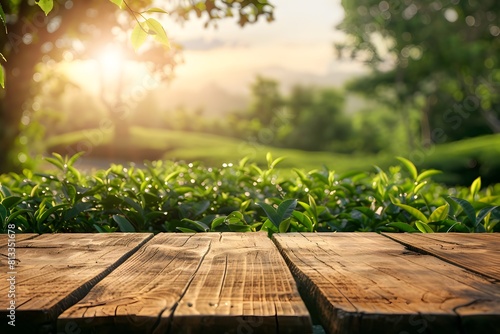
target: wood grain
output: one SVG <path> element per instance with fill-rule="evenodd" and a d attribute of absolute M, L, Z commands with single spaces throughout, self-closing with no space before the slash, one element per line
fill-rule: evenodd
<path fill-rule="evenodd" d="M 384 235 L 403 244 L 411 249 L 435 256 L 441 259 L 498 281 L 500 281 L 500 234 L 496 233 L 482 233 L 478 234 L 472 233 L 439 233 L 417 234 L 384 233 Z"/>
<path fill-rule="evenodd" d="M 126 262 L 92 289 L 87 297 L 59 316 L 58 324 L 60 331 L 67 326 L 74 326 L 83 332 L 104 333 L 118 332 L 126 333 L 308 333 L 312 331 L 309 315 L 299 295 L 292 276 L 276 248 L 264 233 L 203 233 L 194 235 L 186 234 L 159 234 Z"/>
<path fill-rule="evenodd" d="M 404 246 L 386 237 L 373 233 L 292 233 L 290 234 L 275 234 L 273 238 L 286 260 L 305 294 L 314 302 L 324 326 L 329 333 L 496 333 L 500 327 L 500 288 L 498 284 L 432 256 L 408 251 Z"/>
<path fill-rule="evenodd" d="M 15 274 L 16 330 L 28 333 L 37 333 L 43 326 L 48 330 L 55 325 L 55 321 L 60 313 L 83 297 L 98 281 L 108 274 L 141 246 L 146 241 L 151 238 L 153 234 L 133 234 L 118 233 L 114 234 L 45 234 L 31 238 L 21 235 L 16 235 L 16 257 L 18 261 Z M 6 319 L 7 311 L 3 306 L 11 302 L 6 295 L 10 284 L 3 278 L 0 282 L 0 318 Z M 5 330 L 6 321 L 2 321 L 0 329 Z M 7 269 L 2 264 L 2 272 Z"/>

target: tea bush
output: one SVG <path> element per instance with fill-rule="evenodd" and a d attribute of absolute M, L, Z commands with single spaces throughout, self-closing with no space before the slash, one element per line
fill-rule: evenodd
<path fill-rule="evenodd" d="M 56 154 L 46 160 L 54 166 L 54 172 L 39 173 L 25 169 L 21 174 L 11 173 L 0 176 L 0 219 L 4 233 L 8 224 L 15 224 L 18 232 L 48 233 L 53 232 L 126 232 L 143 231 L 158 232 L 265 231 L 269 233 L 298 231 L 311 232 L 335 231 L 440 232 L 498 232 L 500 228 L 500 184 L 481 189 L 481 179 L 477 178 L 469 188 L 447 188 L 430 180 L 440 172 L 436 170 L 418 171 L 411 161 L 398 157 L 399 164 L 384 171 L 376 166 L 374 172 L 354 171 L 338 174 L 332 170 L 322 169 L 307 171 L 297 169 L 285 170 L 276 168 L 283 158 L 274 159 L 267 154 L 267 168 L 262 168 L 245 158 L 235 164 L 227 163 L 218 168 L 207 167 L 198 162 L 188 163 L 168 161 L 147 162 L 141 167 L 133 165 L 113 165 L 108 169 L 85 174 L 74 167 L 79 155 L 65 157 Z"/>

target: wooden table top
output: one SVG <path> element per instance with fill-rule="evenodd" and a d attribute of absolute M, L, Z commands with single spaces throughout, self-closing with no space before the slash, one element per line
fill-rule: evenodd
<path fill-rule="evenodd" d="M 275 234 L 271 240 L 263 233 L 210 233 L 188 234 L 111 233 L 107 234 L 34 234 L 0 235 L 0 265 L 2 276 L 0 283 L 0 333 L 314 333 L 362 333 L 500 333 L 500 234 L 456 234 L 297 233 Z"/>

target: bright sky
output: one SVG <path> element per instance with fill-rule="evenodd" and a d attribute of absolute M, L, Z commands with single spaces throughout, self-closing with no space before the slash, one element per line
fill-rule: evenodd
<path fill-rule="evenodd" d="M 172 87 L 188 85 L 201 87 L 213 81 L 224 88 L 236 92 L 247 92 L 249 83 L 253 81 L 257 73 L 272 75 L 277 73 L 282 75 L 286 72 L 316 76 L 333 76 L 348 72 L 360 72 L 360 65 L 336 59 L 333 50 L 333 42 L 342 40 L 343 35 L 334 29 L 343 17 L 343 11 L 339 0 L 311 0 L 307 1 L 291 0 L 270 0 L 275 6 L 275 22 L 267 23 L 263 18 L 257 23 L 240 28 L 234 21 L 228 20 L 222 21 L 217 29 L 211 28 L 203 29 L 204 20 L 193 18 L 182 27 L 170 21 L 165 20 L 165 27 L 171 39 L 185 46 L 184 55 L 185 63 L 177 68 L 177 76 Z"/>
<path fill-rule="evenodd" d="M 160 91 L 161 98 L 172 100 L 180 96 L 194 96 L 208 86 L 216 86 L 230 94 L 241 96 L 248 96 L 250 85 L 258 74 L 278 80 L 285 88 L 297 83 L 310 84 L 340 85 L 347 79 L 364 72 L 361 64 L 346 60 L 337 60 L 332 43 L 343 40 L 343 34 L 335 30 L 335 26 L 342 20 L 344 14 L 339 0 L 270 0 L 275 6 L 275 21 L 269 23 L 262 17 L 258 23 L 247 25 L 243 28 L 239 27 L 235 20 L 222 20 L 217 28 L 203 28 L 205 20 L 194 17 L 181 26 L 166 15 L 163 22 L 167 34 L 171 40 L 184 46 L 184 64 L 179 65 L 175 72 L 176 77 L 166 91 Z M 87 78 L 89 71 L 94 71 L 88 65 L 80 67 L 78 77 Z M 135 69 L 137 81 L 131 84 L 136 86 L 148 74 Z M 89 88 L 97 93 L 102 89 L 100 84 Z M 108 70 L 113 66 L 104 65 Z"/>

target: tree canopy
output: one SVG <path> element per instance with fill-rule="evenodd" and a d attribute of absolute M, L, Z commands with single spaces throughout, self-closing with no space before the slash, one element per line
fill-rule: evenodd
<path fill-rule="evenodd" d="M 346 13 L 345 18 L 338 27 L 348 34 L 347 42 L 336 45 L 338 53 L 362 60 L 372 68 L 372 74 L 351 84 L 352 89 L 371 95 L 391 104 L 403 114 L 409 123 L 408 111 L 412 108 L 419 110 L 421 141 L 424 145 L 469 137 L 479 134 L 500 132 L 500 14 L 500 2 L 494 0 L 474 1 L 437 1 L 419 0 L 415 1 L 343 0 L 342 4 Z"/>
<path fill-rule="evenodd" d="M 133 61 L 146 62 L 152 71 L 160 75 L 162 79 L 169 79 L 178 61 L 179 46 L 169 43 L 168 33 L 163 29 L 158 16 L 168 15 L 167 19 L 182 22 L 194 16 L 205 21 L 205 26 L 216 25 L 219 20 L 234 18 L 241 27 L 256 22 L 263 16 L 267 21 L 273 21 L 273 7 L 268 1 L 254 0 L 219 1 L 211 0 L 179 1 L 167 1 L 160 3 L 166 7 L 155 8 L 152 0 L 112 0 L 108 1 L 96 0 L 81 1 L 61 0 L 41 0 L 36 2 L 30 1 L 9 0 L 1 4 L 0 17 L 5 31 L 0 34 L 0 62 L 3 67 L 1 78 L 5 83 L 5 89 L 0 89 L 0 159 L 0 172 L 7 171 L 13 168 L 12 162 L 17 160 L 11 153 L 19 127 L 20 120 L 24 116 L 29 117 L 33 107 L 33 92 L 37 82 L 34 78 L 35 70 L 38 65 L 50 66 L 64 59 L 88 59 L 93 57 L 96 49 L 101 49 L 111 42 L 123 45 L 123 57 Z M 147 39 L 152 39 L 159 43 L 150 43 Z"/>

